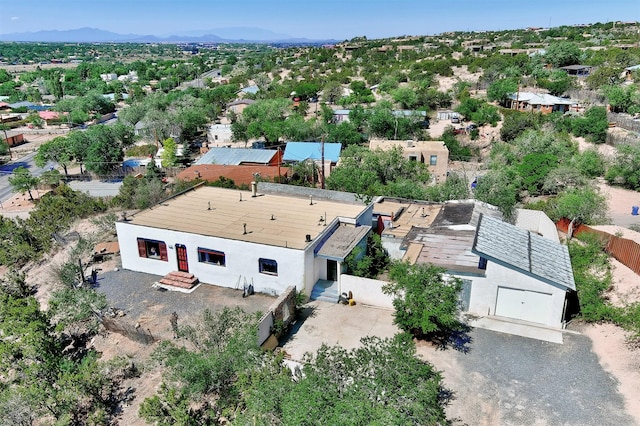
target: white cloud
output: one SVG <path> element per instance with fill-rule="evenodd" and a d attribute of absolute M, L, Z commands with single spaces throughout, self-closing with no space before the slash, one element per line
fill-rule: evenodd
<path fill-rule="evenodd" d="M 13 16 L 15 17 L 11 17 L 10 20 L 12 21 L 16 21 L 20 19 L 19 17 Z"/>

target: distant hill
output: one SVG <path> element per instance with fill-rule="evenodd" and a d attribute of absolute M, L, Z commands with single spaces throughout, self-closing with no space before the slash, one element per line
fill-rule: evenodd
<path fill-rule="evenodd" d="M 189 43 L 208 42 L 243 42 L 264 43 L 268 42 L 287 43 L 329 43 L 336 42 L 336 40 L 314 40 L 303 38 L 294 38 L 288 35 L 275 33 L 271 31 L 258 28 L 246 27 L 235 27 L 197 31 L 190 31 L 161 37 L 154 35 L 120 34 L 94 28 L 85 27 L 77 29 L 60 31 L 56 30 L 2 34 L 0 34 L 0 41 L 33 42 L 81 42 L 152 43 L 156 42 L 171 43 L 185 42 Z"/>

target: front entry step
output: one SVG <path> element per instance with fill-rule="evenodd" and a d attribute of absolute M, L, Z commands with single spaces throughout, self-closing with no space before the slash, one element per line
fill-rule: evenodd
<path fill-rule="evenodd" d="M 189 290 L 193 288 L 199 283 L 199 279 L 190 273 L 179 271 L 173 271 L 166 275 L 166 276 L 159 280 L 159 284 L 164 286 L 175 287 L 183 289 Z"/>
<path fill-rule="evenodd" d="M 339 299 L 338 288 L 338 281 L 320 280 L 314 285 L 312 292 L 310 296 L 310 300 L 318 300 L 333 303 L 337 303 Z"/>

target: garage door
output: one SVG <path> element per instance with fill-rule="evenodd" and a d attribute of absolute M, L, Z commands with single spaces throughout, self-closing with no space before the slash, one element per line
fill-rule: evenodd
<path fill-rule="evenodd" d="M 552 298 L 551 294 L 515 289 L 504 287 L 498 287 L 498 292 L 495 313 L 495 315 L 518 319 L 532 322 L 543 323 L 547 323 L 551 307 Z"/>

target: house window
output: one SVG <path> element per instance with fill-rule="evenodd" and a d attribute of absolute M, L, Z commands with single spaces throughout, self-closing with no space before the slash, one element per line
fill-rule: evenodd
<path fill-rule="evenodd" d="M 278 275 L 278 269 L 276 260 L 260 258 L 259 261 L 259 272 L 262 273 L 272 275 Z"/>
<path fill-rule="evenodd" d="M 436 166 L 437 164 L 437 155 L 431 155 L 430 158 L 430 166 Z"/>
<path fill-rule="evenodd" d="M 137 241 L 139 256 L 144 258 L 155 259 L 164 261 L 168 261 L 167 248 L 165 243 L 161 241 L 138 238 Z"/>
<path fill-rule="evenodd" d="M 417 156 L 411 155 L 409 157 L 410 162 L 411 161 L 417 161 Z"/>
<path fill-rule="evenodd" d="M 215 140 L 218 140 L 218 135 L 216 135 L 218 134 L 214 135 Z"/>
<path fill-rule="evenodd" d="M 487 259 L 483 257 L 480 257 L 478 267 L 478 269 L 485 270 L 486 270 L 487 266 Z"/>
<path fill-rule="evenodd" d="M 221 266 L 226 266 L 226 258 L 224 252 L 199 247 L 197 251 L 198 251 L 198 258 L 199 262 L 211 264 Z"/>

